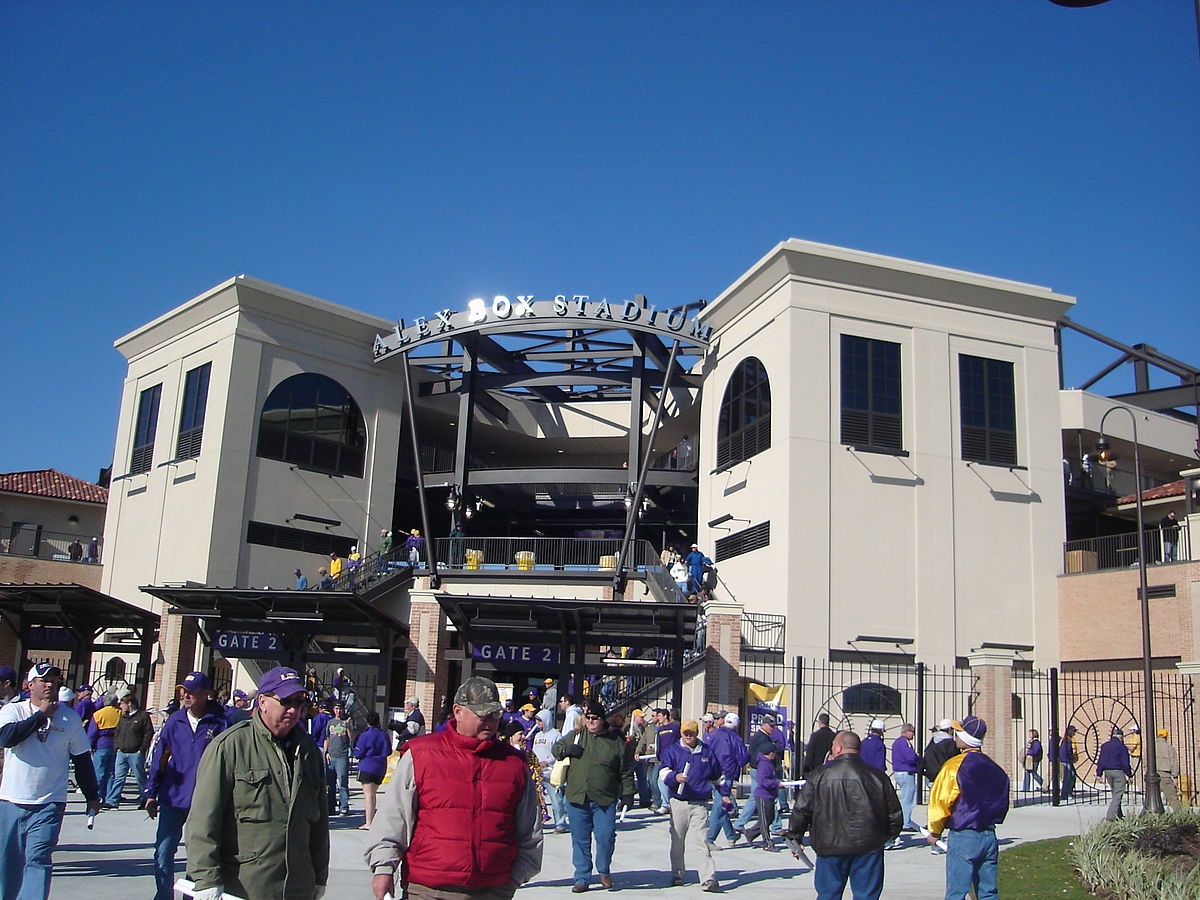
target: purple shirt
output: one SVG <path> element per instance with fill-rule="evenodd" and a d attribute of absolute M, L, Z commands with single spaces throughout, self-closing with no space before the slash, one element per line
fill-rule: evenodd
<path fill-rule="evenodd" d="M 155 798 L 161 803 L 177 808 L 190 809 L 195 783 L 195 775 L 202 755 L 214 738 L 229 726 L 223 714 L 223 708 L 211 700 L 200 719 L 194 732 L 188 720 L 188 711 L 181 709 L 170 715 L 159 733 L 148 770 L 148 778 L 144 794 L 145 798 Z"/>
<path fill-rule="evenodd" d="M 891 750 L 893 772 L 902 772 L 915 773 L 920 770 L 920 757 L 913 748 L 907 737 L 902 735 L 893 742 Z"/>
<path fill-rule="evenodd" d="M 1114 737 L 1101 746 L 1096 766 L 1098 772 L 1103 773 L 1107 770 L 1116 770 L 1124 772 L 1127 776 L 1132 776 L 1132 771 L 1129 750 L 1120 738 Z"/>
<path fill-rule="evenodd" d="M 388 735 L 378 727 L 368 727 L 359 738 L 355 747 L 355 756 L 359 761 L 358 768 L 361 773 L 382 777 L 386 773 L 387 765 L 387 759 L 391 751 L 391 744 Z"/>
<path fill-rule="evenodd" d="M 886 749 L 882 739 L 878 734 L 870 733 L 861 741 L 860 757 L 862 761 L 886 773 Z"/>
<path fill-rule="evenodd" d="M 755 799 L 770 799 L 775 797 L 780 786 L 780 780 L 775 777 L 775 762 L 765 755 L 760 754 L 757 764 L 756 774 L 757 782 L 752 793 Z"/>

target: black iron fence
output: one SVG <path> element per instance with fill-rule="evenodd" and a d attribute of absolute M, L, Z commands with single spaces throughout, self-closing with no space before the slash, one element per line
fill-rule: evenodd
<path fill-rule="evenodd" d="M 0 534 L 0 553 L 49 560 L 99 564 L 104 541 L 98 536 L 51 532 L 34 525 L 14 525 Z"/>
<path fill-rule="evenodd" d="M 1148 528 L 1143 533 L 1140 552 L 1136 532 L 1125 533 L 1065 542 L 1063 546 L 1064 551 L 1063 572 L 1069 574 L 1099 570 L 1133 567 L 1138 564 L 1139 552 L 1145 555 L 1147 565 L 1191 559 L 1189 529 L 1184 525 L 1165 532 L 1159 528 Z"/>

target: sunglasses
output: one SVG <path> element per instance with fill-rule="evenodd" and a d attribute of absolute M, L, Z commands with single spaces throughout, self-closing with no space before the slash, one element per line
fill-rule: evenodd
<path fill-rule="evenodd" d="M 588 721 L 601 721 L 603 717 L 589 714 L 584 717 Z"/>
<path fill-rule="evenodd" d="M 274 700 L 282 706 L 286 708 L 301 708 L 307 705 L 309 701 L 305 695 L 295 695 L 286 699 L 280 698 L 274 695 L 268 695 Z"/>

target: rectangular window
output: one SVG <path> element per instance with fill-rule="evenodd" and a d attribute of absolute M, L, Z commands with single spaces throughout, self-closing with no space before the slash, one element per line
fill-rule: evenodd
<path fill-rule="evenodd" d="M 211 367 L 211 363 L 207 363 L 190 371 L 186 375 L 175 459 L 186 459 L 198 457 L 201 449 L 207 397 Z"/>
<path fill-rule="evenodd" d="M 770 521 L 768 520 L 717 540 L 714 546 L 714 562 L 719 562 L 769 546 L 770 542 Z"/>
<path fill-rule="evenodd" d="M 903 451 L 900 344 L 844 334 L 841 338 L 841 443 L 867 450 Z"/>
<path fill-rule="evenodd" d="M 965 460 L 990 464 L 1014 466 L 1018 464 L 1016 426 L 1014 365 L 1010 362 L 965 355 L 959 355 L 961 435 L 961 456 Z"/>
<path fill-rule="evenodd" d="M 149 471 L 152 462 L 161 393 L 161 383 L 141 392 L 134 433 L 133 448 L 130 465 L 130 474 L 137 474 Z"/>

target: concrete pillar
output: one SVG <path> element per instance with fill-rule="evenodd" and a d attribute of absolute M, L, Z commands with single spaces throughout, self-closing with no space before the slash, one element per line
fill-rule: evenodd
<path fill-rule="evenodd" d="M 1011 651 L 978 650 L 968 654 L 968 661 L 975 680 L 972 713 L 988 722 L 988 730 L 982 750 L 1005 770 L 1014 784 L 1018 784 L 1019 751 L 1024 748 L 1017 745 L 1013 732 L 1012 701 L 1013 686 L 1012 669 L 1014 658 Z"/>
<path fill-rule="evenodd" d="M 734 602 L 711 601 L 703 605 L 703 612 L 706 617 L 704 709 L 709 712 L 722 708 L 736 710 L 742 695 L 742 682 L 740 677 L 742 605 Z"/>
<path fill-rule="evenodd" d="M 449 640 L 445 615 L 432 590 L 414 590 L 410 592 L 409 642 L 406 648 L 408 695 L 418 697 L 422 709 L 435 715 L 441 707 L 442 697 L 448 693 L 446 656 Z"/>

